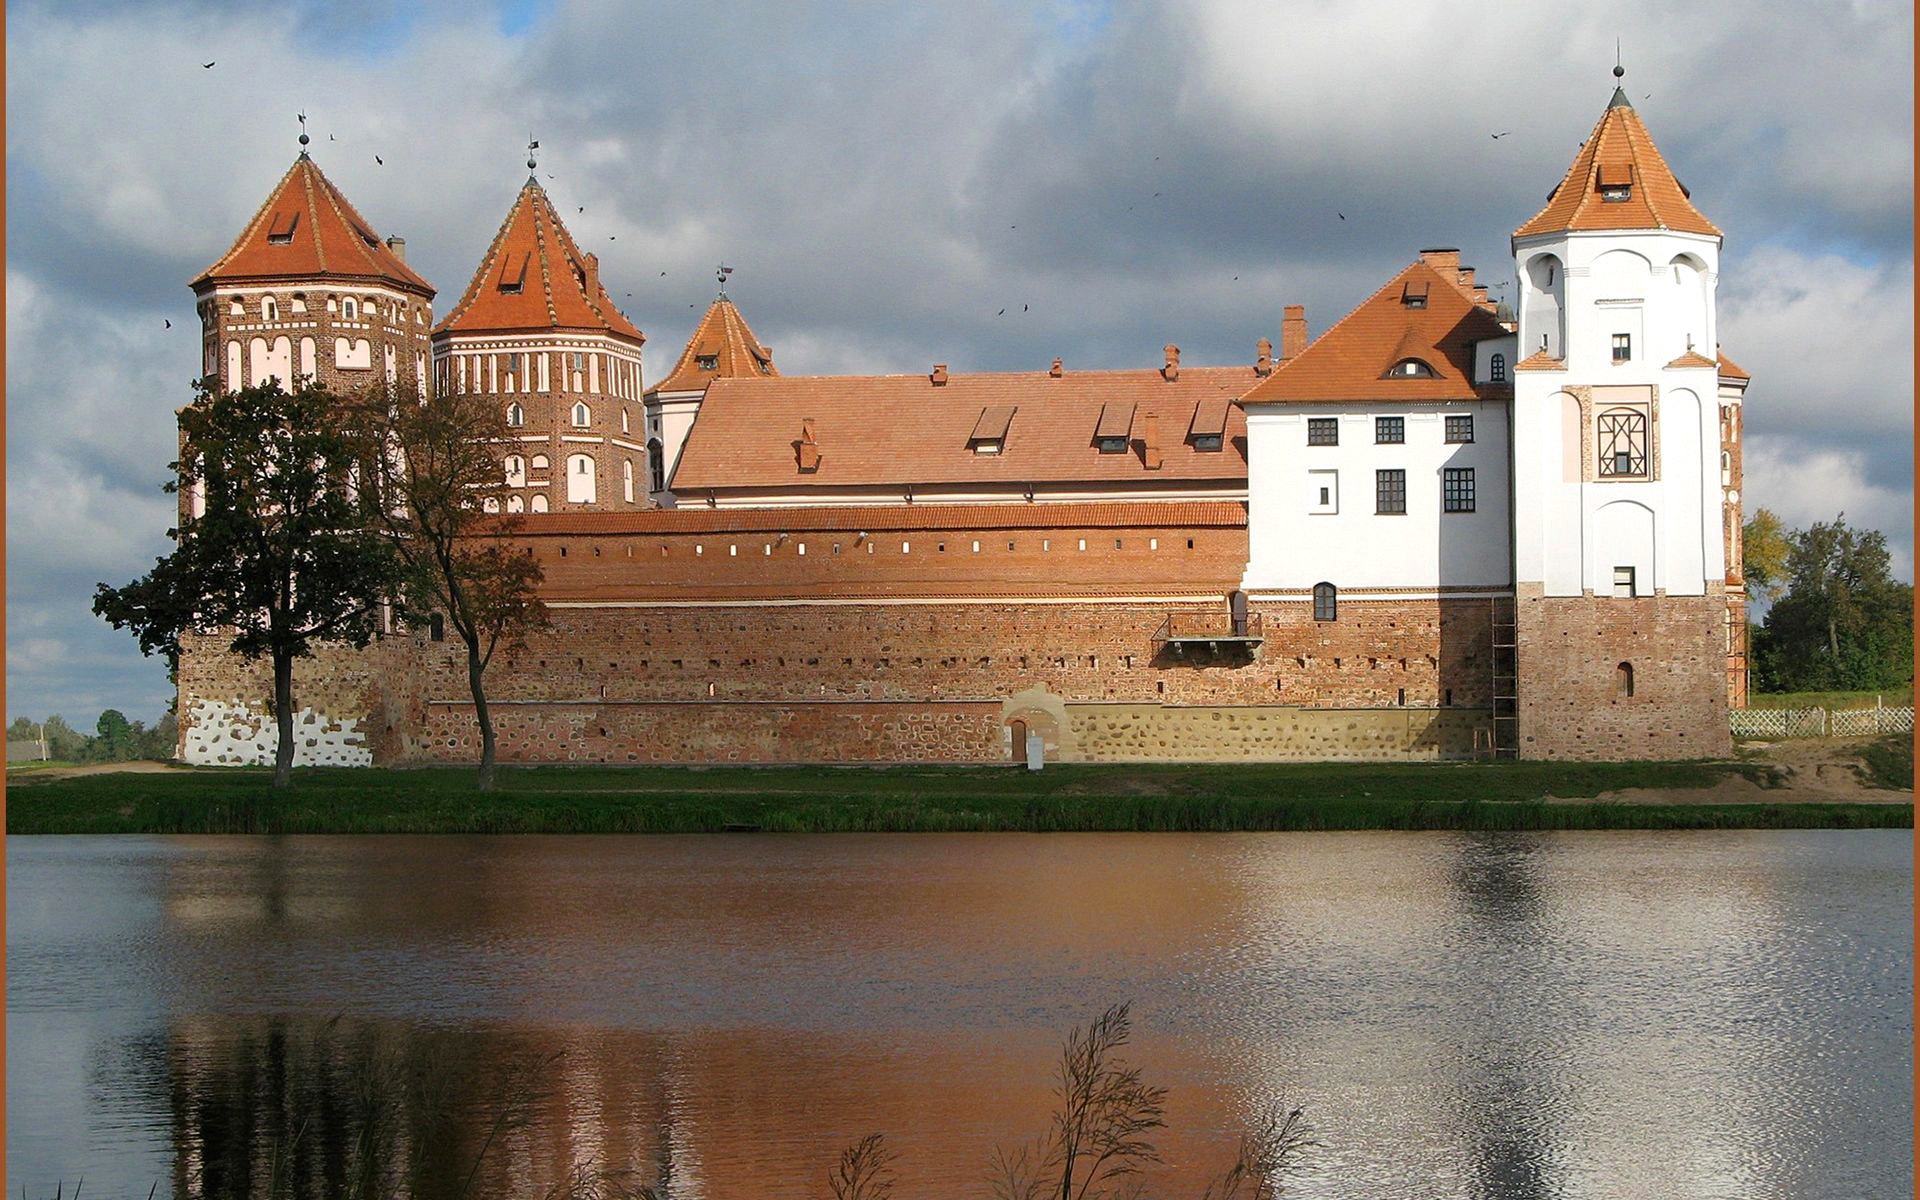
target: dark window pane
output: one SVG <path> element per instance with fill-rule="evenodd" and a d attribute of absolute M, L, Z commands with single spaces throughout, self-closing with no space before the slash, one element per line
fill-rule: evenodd
<path fill-rule="evenodd" d="M 1404 444 L 1404 417 L 1376 417 L 1376 444 Z"/>
<path fill-rule="evenodd" d="M 1445 512 L 1475 512 L 1475 489 L 1474 470 L 1470 468 L 1444 468 L 1443 473 L 1443 507 Z"/>
<path fill-rule="evenodd" d="M 1338 420 L 1334 418 L 1309 418 L 1308 423 L 1308 445 L 1338 445 Z"/>
<path fill-rule="evenodd" d="M 1376 471 L 1376 512 L 1382 514 L 1404 514 L 1406 510 L 1406 475 L 1403 469 L 1383 469 Z"/>
<path fill-rule="evenodd" d="M 1445 418 L 1445 441 L 1450 444 L 1465 444 L 1474 442 L 1473 418 L 1471 415 L 1450 415 Z"/>

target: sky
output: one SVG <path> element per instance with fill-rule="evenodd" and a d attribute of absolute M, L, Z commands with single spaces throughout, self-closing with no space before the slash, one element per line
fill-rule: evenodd
<path fill-rule="evenodd" d="M 409 261 L 439 288 L 438 314 L 457 300 L 525 177 L 525 141 L 538 138 L 543 182 L 627 314 L 645 331 L 648 379 L 668 371 L 713 292 L 716 263 L 736 268 L 727 288 L 786 374 L 999 369 L 1156 367 L 1168 341 L 1192 364 L 1251 362 L 1259 337 L 1278 338 L 1282 305 L 1301 302 L 1317 334 L 1427 246 L 1457 246 L 1485 283 L 1512 278 L 1509 234 L 1543 203 L 1611 96 L 1617 39 L 1628 93 L 1699 208 L 1726 232 L 1719 291 L 1723 350 L 1755 376 L 1747 398 L 1746 500 L 1798 526 L 1835 517 L 1887 532 L 1899 576 L 1912 579 L 1913 255 L 1912 7 L 1870 2 L 1303 4 L 1226 0 L 1155 3 L 632 3 L 628 0 L 512 0 L 502 4 L 16 1 L 7 6 L 7 716 L 61 714 L 86 728 L 105 706 L 151 722 L 171 698 L 164 665 L 90 614 L 95 583 L 130 581 L 166 550 L 173 503 L 161 490 L 199 355 L 189 280 L 227 248 L 296 155 L 297 111 L 308 113 L 315 159 L 381 234 L 406 237 Z"/>

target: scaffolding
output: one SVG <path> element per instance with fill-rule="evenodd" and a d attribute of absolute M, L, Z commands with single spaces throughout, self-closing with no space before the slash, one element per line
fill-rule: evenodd
<path fill-rule="evenodd" d="M 1517 631 L 1516 598 L 1508 596 L 1490 598 L 1491 670 L 1492 726 L 1490 751 L 1496 758 L 1515 758 L 1518 754 L 1517 669 Z"/>

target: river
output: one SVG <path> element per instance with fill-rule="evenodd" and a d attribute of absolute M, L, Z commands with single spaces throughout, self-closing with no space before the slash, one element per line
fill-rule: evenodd
<path fill-rule="evenodd" d="M 871 1131 L 888 1136 L 903 1197 L 983 1196 L 994 1152 L 1044 1132 L 1061 1038 L 1110 1003 L 1132 1002 L 1131 1061 L 1168 1092 L 1151 1195 L 1195 1195 L 1232 1157 L 1241 1131 L 1272 1103 L 1302 1106 L 1313 1133 L 1288 1197 L 1826 1198 L 1912 1194 L 1912 842 L 1909 830 L 1727 833 L 118 838 L 7 839 L 7 1194 L 40 1197 L 84 1174 L 87 1197 L 329 1195 L 548 1196 L 563 1182 L 660 1186 L 675 1200 L 821 1197 L 839 1149 Z"/>

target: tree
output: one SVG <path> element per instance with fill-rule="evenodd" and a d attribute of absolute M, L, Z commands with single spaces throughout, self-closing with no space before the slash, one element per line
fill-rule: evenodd
<path fill-rule="evenodd" d="M 521 645 L 527 633 L 548 624 L 547 610 L 536 593 L 544 573 L 532 556 L 507 542 L 520 518 L 502 512 L 509 494 L 500 452 L 511 438 L 502 410 L 489 398 L 464 391 L 421 398 L 403 390 L 389 397 L 374 396 L 361 406 L 356 426 L 360 457 L 377 476 L 380 521 L 402 569 L 402 587 L 409 610 L 439 612 L 465 646 L 469 687 L 482 737 L 478 787 L 487 792 L 496 785 L 496 739 L 485 689 L 484 674 L 499 647 Z"/>
<path fill-rule="evenodd" d="M 136 756 L 134 729 L 122 712 L 115 709 L 105 709 L 96 722 L 97 735 L 93 742 L 91 757 L 104 762 L 124 762 Z"/>
<path fill-rule="evenodd" d="M 293 754 L 293 663 L 324 641 L 363 647 L 372 638 L 380 605 L 396 584 L 396 567 L 388 544 L 368 523 L 356 490 L 352 445 L 339 424 L 340 401 L 324 389 L 307 383 L 288 393 L 273 379 L 262 385 L 219 394 L 206 387 L 180 415 L 182 449 L 166 491 L 177 492 L 190 479 L 205 509 L 172 532 L 176 547 L 146 575 L 118 589 L 99 584 L 93 609 L 117 627 L 134 630 L 145 653 L 163 653 L 176 662 L 182 637 L 193 632 L 229 635 L 228 649 L 249 659 L 269 658 L 273 668 L 272 710 L 279 726 L 273 786 L 289 787 Z"/>
<path fill-rule="evenodd" d="M 81 761 L 86 758 L 91 738 L 72 728 L 59 714 L 47 717 L 42 728 L 49 758 L 54 761 L 73 762 Z"/>
<path fill-rule="evenodd" d="M 1793 536 L 1775 512 L 1761 507 L 1743 524 L 1741 553 L 1744 578 L 1749 596 L 1763 603 L 1773 603 L 1782 593 L 1787 581 L 1789 556 L 1793 547 Z"/>
<path fill-rule="evenodd" d="M 1912 586 L 1893 580 L 1884 535 L 1873 531 L 1857 531 L 1847 526 L 1843 514 L 1830 524 L 1818 523 L 1791 536 L 1784 595 L 1772 605 L 1755 646 L 1766 690 L 1867 690 L 1896 687 L 1911 681 L 1913 649 Z"/>

